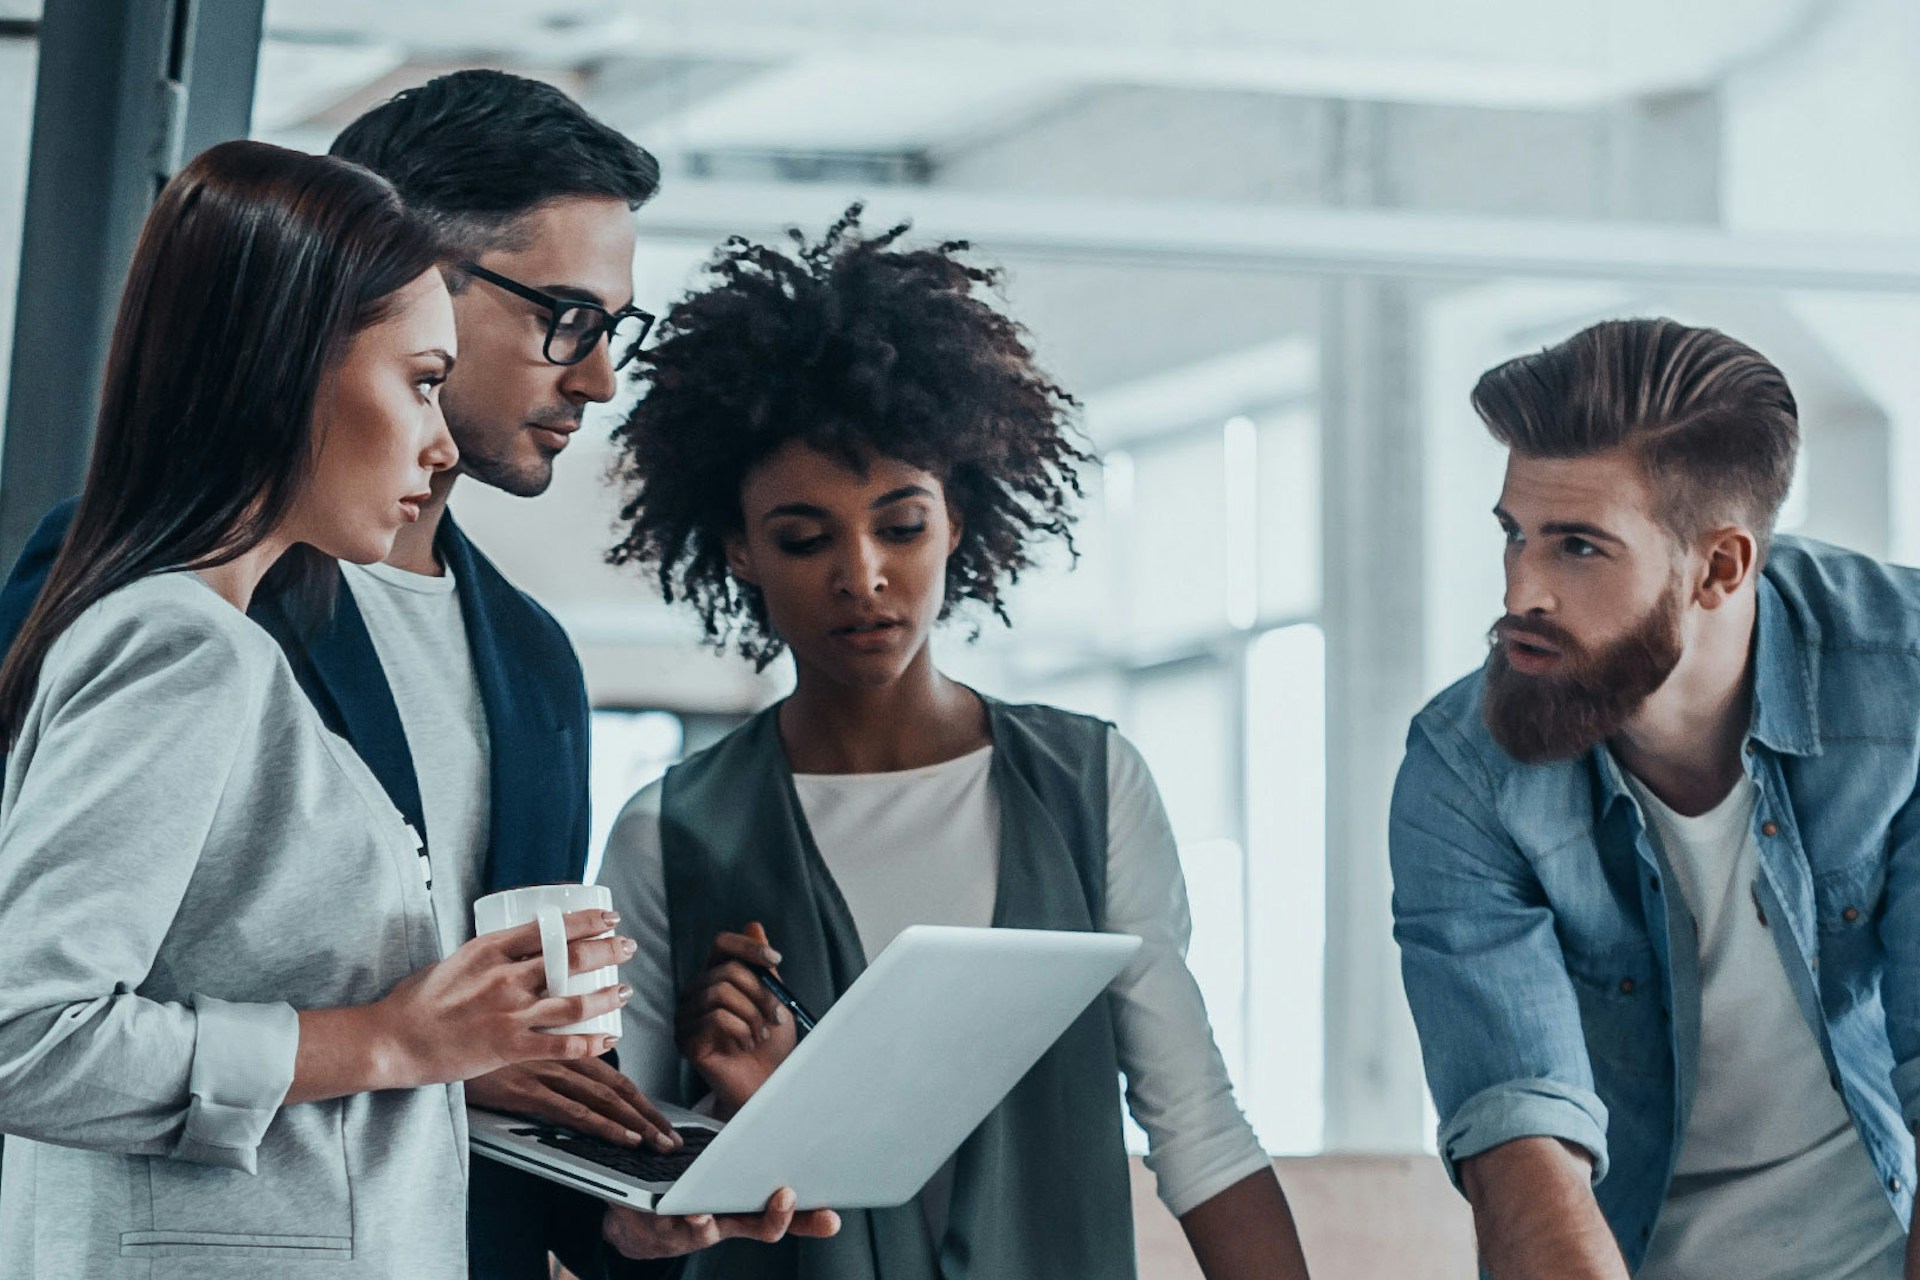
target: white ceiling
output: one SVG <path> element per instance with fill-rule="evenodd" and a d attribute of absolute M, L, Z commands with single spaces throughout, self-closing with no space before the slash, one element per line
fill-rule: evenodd
<path fill-rule="evenodd" d="M 1438 5 L 1426 0 L 1126 0 L 973 0 L 965 6 L 850 0 L 609 0 L 586 10 L 567 0 L 267 0 L 268 45 L 258 107 L 263 129 L 290 129 L 330 96 L 347 97 L 408 59 L 428 63 L 492 62 L 530 69 L 580 68 L 638 59 L 689 65 L 720 61 L 752 73 L 723 76 L 711 91 L 663 97 L 645 122 L 650 144 L 663 149 L 915 151 L 948 145 L 1087 89 L 1106 85 L 1249 90 L 1298 96 L 1561 109 L 1701 88 L 1796 41 L 1841 5 L 1822 0 L 1576 0 L 1476 0 Z"/>

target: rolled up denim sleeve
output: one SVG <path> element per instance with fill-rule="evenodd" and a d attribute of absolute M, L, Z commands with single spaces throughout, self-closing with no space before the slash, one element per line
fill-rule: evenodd
<path fill-rule="evenodd" d="M 1911 1133 L 1920 1122 L 1920 787 L 1916 787 L 1890 825 L 1888 841 L 1888 866 L 1878 930 L 1885 957 L 1881 991 L 1894 1067 L 1892 1078 L 1905 1125 Z"/>
<path fill-rule="evenodd" d="M 1526 1137 L 1556 1137 L 1590 1153 L 1596 1184 L 1607 1173 L 1607 1110 L 1595 1092 L 1576 996 L 1562 954 L 1551 909 L 1527 859 L 1506 833 L 1491 804 L 1492 786 L 1462 743 L 1450 742 L 1451 759 L 1427 728 L 1416 720 L 1397 780 L 1390 817 L 1394 934 L 1400 948 L 1404 984 L 1420 1038 L 1426 1075 L 1440 1117 L 1439 1150 L 1450 1178 L 1460 1186 L 1459 1163 L 1507 1142 Z"/>

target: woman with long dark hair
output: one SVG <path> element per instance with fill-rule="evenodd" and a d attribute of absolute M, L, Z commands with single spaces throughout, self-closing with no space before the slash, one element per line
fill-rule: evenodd
<path fill-rule="evenodd" d="M 323 726 L 273 639 L 244 615 L 269 568 L 316 555 L 375 562 L 426 498 L 429 477 L 457 461 L 435 394 L 457 352 L 435 239 L 377 176 L 343 161 L 238 141 L 209 149 L 166 186 L 142 230 L 114 331 L 89 474 L 69 539 L 0 674 L 0 728 L 10 749 L 0 811 L 0 1123 L 9 1136 L 0 1195 L 0 1275 L 74 1277 L 291 1275 L 465 1277 L 465 1133 L 459 1081 L 514 1061 L 603 1053 L 607 1038 L 540 1032 L 618 1007 L 618 991 L 545 999 L 533 927 L 479 938 L 441 960 L 425 862 L 410 831 L 364 764 Z M 616 943 L 577 942 L 575 967 L 612 963 Z M 567 922 L 576 939 L 610 927 L 603 912 L 579 912 Z"/>
<path fill-rule="evenodd" d="M 918 923 L 1116 931 L 1141 935 L 1144 946 L 1107 995 L 1070 1028 L 911 1204 L 846 1215 L 838 1237 L 757 1247 L 724 1244 L 689 1260 L 690 1274 L 756 1280 L 1129 1280 L 1135 1273 L 1128 1169 L 1116 1081 L 1123 1071 L 1165 1203 L 1180 1217 L 1209 1280 L 1305 1276 L 1292 1219 L 1267 1157 L 1238 1109 L 1184 953 L 1190 924 L 1173 835 L 1144 760 L 1109 724 L 1046 706 L 1004 704 L 942 674 L 929 646 L 933 626 L 968 601 L 1005 618 L 1003 593 L 1042 539 L 1065 537 L 1083 453 L 1071 439 L 1072 399 L 1038 370 L 1022 330 L 984 297 L 997 275 L 964 259 L 963 245 L 906 248 L 901 231 L 863 236 L 853 214 L 792 254 L 734 239 L 714 257 L 711 284 L 677 304 L 640 362 L 644 394 L 616 436 L 626 500 L 614 560 L 652 567 L 668 599 L 687 599 L 711 636 L 761 665 L 792 653 L 794 693 L 637 795 L 618 820 L 600 873 L 636 932 L 624 1065 L 652 1096 L 710 1094 L 722 1115 L 742 1105 L 795 1045 L 794 1024 L 746 967 L 772 964 L 813 1013 L 823 1013 L 901 929 Z M 676 1034 L 691 1073 L 663 1051 Z"/>

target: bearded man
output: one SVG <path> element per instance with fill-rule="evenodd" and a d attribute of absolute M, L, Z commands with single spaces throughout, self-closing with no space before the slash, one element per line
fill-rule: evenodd
<path fill-rule="evenodd" d="M 1472 403 L 1510 455 L 1496 517 L 1505 532 L 1505 604 L 1485 667 L 1441 694 L 1414 719 L 1391 810 L 1395 930 L 1450 1174 L 1472 1204 L 1484 1270 L 1498 1280 L 1601 1277 L 1920 1280 L 1920 1248 L 1908 1257 L 1920 1056 L 1920 575 L 1825 545 L 1770 535 L 1798 452 L 1797 406 L 1777 367 L 1726 335 L 1661 319 L 1603 323 L 1484 375 Z"/>

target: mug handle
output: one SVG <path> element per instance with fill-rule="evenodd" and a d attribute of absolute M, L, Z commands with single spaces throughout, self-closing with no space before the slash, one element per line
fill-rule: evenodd
<path fill-rule="evenodd" d="M 541 945 L 549 996 L 563 996 L 568 994 L 569 959 L 566 932 L 562 911 L 556 906 L 548 905 L 539 908 L 536 913 L 541 939 Z"/>

